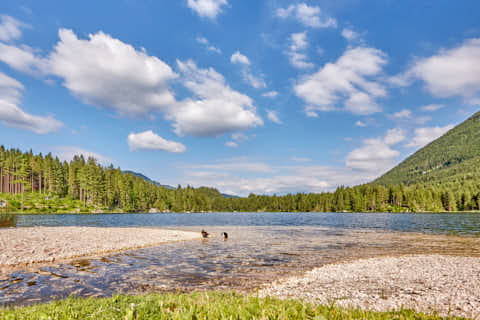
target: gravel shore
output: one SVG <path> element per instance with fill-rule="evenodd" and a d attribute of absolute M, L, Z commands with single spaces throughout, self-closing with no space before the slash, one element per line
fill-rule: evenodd
<path fill-rule="evenodd" d="M 333 301 L 338 305 L 349 307 L 359 307 L 365 309 L 383 311 L 404 308 L 430 313 L 437 312 L 442 315 L 452 315 L 476 318 L 480 317 L 480 258 L 436 255 L 417 255 L 415 256 L 391 257 L 364 259 L 349 263 L 328 265 L 318 268 L 306 273 L 304 277 L 294 277 L 278 281 L 261 290 L 259 294 L 263 296 L 277 296 L 283 298 L 301 298 L 311 301 L 327 304 Z"/>
<path fill-rule="evenodd" d="M 192 240 L 201 238 L 201 233 L 183 231 L 147 228 L 108 228 L 86 227 L 34 227 L 30 228 L 18 228 L 0 229 L 0 268 L 18 267 L 29 264 L 50 262 L 82 256 L 86 256 L 156 245 L 167 242 Z"/>

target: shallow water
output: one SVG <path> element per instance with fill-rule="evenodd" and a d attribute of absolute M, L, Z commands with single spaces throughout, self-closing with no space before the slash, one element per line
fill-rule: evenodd
<path fill-rule="evenodd" d="M 127 293 L 170 291 L 180 290 L 185 291 L 209 289 L 233 289 L 251 292 L 276 279 L 292 275 L 297 275 L 325 264 L 373 256 L 435 253 L 472 256 L 480 256 L 480 237 L 444 235 L 453 231 L 462 234 L 478 234 L 480 227 L 475 227 L 479 216 L 473 215 L 462 215 L 472 223 L 467 229 L 464 223 L 455 224 L 444 215 L 434 215 L 444 222 L 433 222 L 433 216 L 341 214 L 243 214 L 202 214 L 62 216 L 48 216 L 43 221 L 41 216 L 20 216 L 17 222 L 18 226 L 35 225 L 72 225 L 125 226 L 129 225 L 167 228 L 196 231 L 205 229 L 214 236 L 206 240 L 164 244 L 160 246 L 122 252 L 103 257 L 87 258 L 20 271 L 0 274 L 0 305 L 20 305 L 66 297 L 70 295 L 87 296 L 110 296 L 118 292 Z M 221 232 L 228 232 L 229 238 L 226 242 L 220 237 Z M 399 229 L 410 232 L 392 231 Z M 447 215 L 455 220 L 457 216 Z"/>

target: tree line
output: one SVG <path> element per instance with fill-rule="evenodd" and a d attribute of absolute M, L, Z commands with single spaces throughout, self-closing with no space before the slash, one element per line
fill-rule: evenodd
<path fill-rule="evenodd" d="M 46 197 L 55 196 L 80 200 L 84 207 L 91 206 L 122 212 L 146 212 L 153 208 L 159 211 L 170 212 L 231 211 L 313 212 L 372 212 L 471 211 L 480 209 L 480 183 L 478 179 L 463 178 L 446 182 L 437 181 L 429 184 L 401 185 L 390 185 L 369 184 L 353 187 L 338 187 L 336 192 L 287 194 L 283 196 L 251 195 L 242 198 L 224 197 L 217 189 L 204 187 L 196 188 L 178 186 L 175 190 L 156 185 L 142 178 L 110 166 L 102 166 L 93 158 L 86 159 L 82 156 L 75 156 L 70 162 L 61 161 L 50 153 L 46 155 L 23 152 L 17 149 L 10 149 L 0 146 L 0 193 L 22 195 L 22 200 L 25 193 L 36 193 Z"/>

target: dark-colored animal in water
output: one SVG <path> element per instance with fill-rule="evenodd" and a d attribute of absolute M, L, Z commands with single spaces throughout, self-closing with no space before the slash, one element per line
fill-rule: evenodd
<path fill-rule="evenodd" d="M 222 235 L 224 240 L 227 240 L 228 238 L 228 234 L 226 232 L 222 232 L 222 234 L 220 235 Z"/>
<path fill-rule="evenodd" d="M 208 238 L 209 234 L 209 233 L 204 230 L 202 230 L 201 233 L 203 238 Z"/>

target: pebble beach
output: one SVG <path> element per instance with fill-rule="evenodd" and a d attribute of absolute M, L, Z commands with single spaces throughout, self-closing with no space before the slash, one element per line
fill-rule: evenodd
<path fill-rule="evenodd" d="M 293 277 L 277 281 L 259 291 L 260 296 L 274 296 L 284 298 L 299 298 L 323 304 L 329 304 L 334 301 L 338 305 L 346 307 L 358 307 L 364 309 L 382 311 L 398 310 L 402 308 L 443 315 L 450 315 L 474 318 L 480 317 L 480 258 L 437 255 L 417 255 L 413 256 L 389 257 L 362 259 L 353 262 L 327 265 L 313 270 L 300 277 Z"/>

